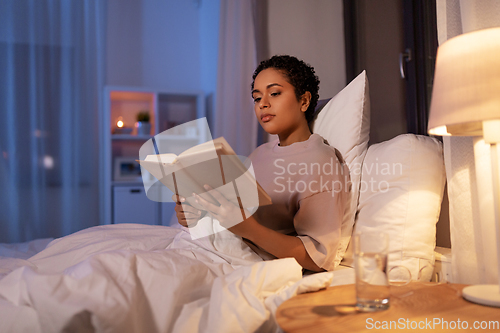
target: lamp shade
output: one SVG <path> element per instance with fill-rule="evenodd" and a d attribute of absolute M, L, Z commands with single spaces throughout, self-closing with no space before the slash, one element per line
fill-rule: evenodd
<path fill-rule="evenodd" d="M 500 142 L 500 28 L 492 28 L 464 34 L 449 40 L 439 47 L 437 56 L 428 128 L 430 134 L 441 135 L 482 136 L 485 143 L 490 144 L 490 149 L 492 169 L 493 204 L 497 238 L 497 256 L 499 263 L 499 280 L 500 276 L 500 189 L 497 147 Z M 468 286 L 463 289 L 462 294 L 465 299 L 481 304 L 500 307 L 500 282 L 499 285 L 480 285 Z"/>
<path fill-rule="evenodd" d="M 445 42 L 438 48 L 428 128 L 429 134 L 440 135 L 449 135 L 472 136 L 483 135 L 483 121 L 500 120 L 500 28 L 490 28 L 460 35 Z"/>

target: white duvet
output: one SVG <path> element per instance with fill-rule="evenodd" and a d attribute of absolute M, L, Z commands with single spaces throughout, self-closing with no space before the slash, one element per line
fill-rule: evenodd
<path fill-rule="evenodd" d="M 93 227 L 53 241 L 44 249 L 28 259 L 0 257 L 0 332 L 152 332 L 269 332 L 280 331 L 273 317 L 277 306 L 295 294 L 320 289 L 330 285 L 334 273 L 321 273 L 302 278 L 302 269 L 294 259 L 263 261 L 239 238 L 226 230 L 207 237 L 192 240 L 187 229 L 130 224 Z"/>

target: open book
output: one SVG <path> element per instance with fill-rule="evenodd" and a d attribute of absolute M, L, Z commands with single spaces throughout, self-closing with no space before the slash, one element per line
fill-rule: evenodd
<path fill-rule="evenodd" d="M 194 207 L 204 210 L 196 202 L 191 194 L 196 193 L 209 202 L 218 205 L 218 203 L 203 186 L 207 184 L 221 193 L 224 197 L 238 206 L 245 209 L 271 204 L 271 199 L 255 179 L 249 160 L 243 161 L 236 154 L 224 138 L 220 137 L 211 141 L 190 148 L 178 155 L 170 154 L 147 155 L 145 159 L 137 162 L 174 193 L 185 197 L 188 203 Z"/>

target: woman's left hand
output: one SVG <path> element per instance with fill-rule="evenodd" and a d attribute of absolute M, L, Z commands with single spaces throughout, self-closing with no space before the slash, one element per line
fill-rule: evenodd
<path fill-rule="evenodd" d="M 204 185 L 205 189 L 219 202 L 220 206 L 211 203 L 204 199 L 200 196 L 193 193 L 196 201 L 199 204 L 215 218 L 219 221 L 221 225 L 227 229 L 231 228 L 245 220 L 242 209 L 231 202 L 224 197 L 218 190 L 214 189 L 207 185 Z"/>

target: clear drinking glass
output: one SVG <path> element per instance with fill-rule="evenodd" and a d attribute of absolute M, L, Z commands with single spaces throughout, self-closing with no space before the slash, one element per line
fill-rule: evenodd
<path fill-rule="evenodd" d="M 353 237 L 354 253 L 354 262 L 356 281 L 356 306 L 359 311 L 368 312 L 382 310 L 389 308 L 390 290 L 387 275 L 387 263 L 389 240 L 388 235 L 382 232 L 372 232 L 365 231 L 355 233 Z"/>

